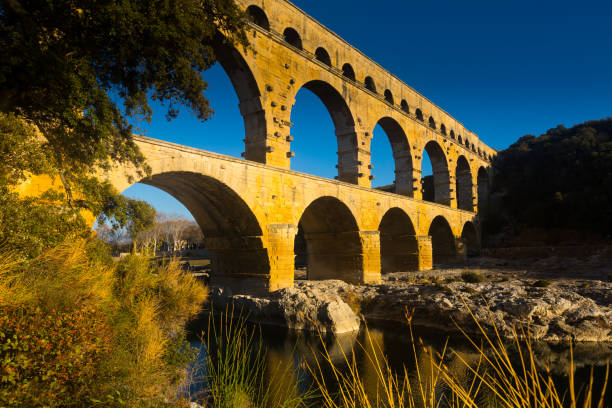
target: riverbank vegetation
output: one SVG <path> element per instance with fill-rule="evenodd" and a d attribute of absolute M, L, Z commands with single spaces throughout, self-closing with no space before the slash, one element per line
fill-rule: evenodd
<path fill-rule="evenodd" d="M 176 262 L 157 263 L 142 256 L 132 255 L 115 264 L 102 243 L 94 239 L 81 239 L 71 243 L 62 244 L 24 262 L 4 247 L 0 259 L 0 335 L 2 346 L 0 350 L 0 407 L 127 406 L 149 407 L 170 406 L 178 401 L 175 391 L 183 379 L 185 366 L 194 358 L 185 339 L 184 326 L 187 320 L 196 314 L 206 297 L 206 289 L 190 275 L 183 272 Z"/>
<path fill-rule="evenodd" d="M 363 341 L 350 348 L 330 341 L 320 334 L 319 343 L 303 361 L 292 358 L 277 367 L 275 357 L 269 358 L 266 350 L 262 349 L 257 329 L 247 326 L 243 317 L 231 320 L 235 312 L 226 312 L 219 317 L 216 330 L 209 327 L 209 336 L 203 340 L 205 357 L 197 371 L 206 375 L 203 380 L 205 397 L 197 399 L 206 407 L 306 407 L 313 406 L 331 408 L 402 408 L 406 407 L 439 408 L 517 408 L 605 408 L 610 399 L 605 394 L 611 371 L 608 364 L 603 378 L 594 378 L 593 369 L 585 384 L 576 381 L 572 353 L 566 365 L 566 379 L 561 381 L 536 356 L 535 346 L 529 334 L 529 328 L 517 328 L 511 341 L 504 340 L 498 331 L 490 332 L 481 327 L 479 336 L 463 335 L 471 347 L 470 351 L 454 349 L 447 344 L 439 351 L 423 343 L 421 339 L 414 336 L 411 325 L 412 313 L 405 313 L 411 337 L 411 347 L 404 352 L 413 357 L 413 365 L 399 369 L 387 356 L 381 346 L 381 341 L 366 327 Z M 491 324 L 495 317 L 490 314 Z"/>

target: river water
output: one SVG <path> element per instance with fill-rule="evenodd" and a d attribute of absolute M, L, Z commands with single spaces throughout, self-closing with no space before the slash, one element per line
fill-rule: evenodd
<path fill-rule="evenodd" d="M 415 351 L 408 326 L 378 324 L 358 332 L 321 338 L 315 333 L 302 332 L 264 325 L 249 325 L 256 332 L 266 353 L 266 361 L 268 368 L 265 373 L 272 386 L 284 389 L 297 389 L 304 393 L 313 382 L 313 378 L 306 366 L 315 367 L 317 358 L 320 362 L 324 343 L 335 365 L 347 371 L 346 357 L 350 361 L 354 358 L 368 395 L 375 395 L 381 388 L 376 373 L 376 364 L 382 361 L 379 356 L 384 355 L 392 370 L 400 374 L 404 373 L 404 366 L 409 376 L 416 378 L 417 366 L 421 373 L 427 373 L 430 366 L 428 354 L 423 351 L 423 346 L 441 353 L 445 344 L 463 358 L 474 364 L 479 360 L 473 346 L 461 335 L 451 335 L 413 328 Z M 574 346 L 574 361 L 577 393 L 583 384 L 587 384 L 593 366 L 594 391 L 597 400 L 602 389 L 606 362 L 612 362 L 612 345 L 590 344 L 579 344 Z M 567 376 L 571 352 L 567 345 L 535 343 L 533 347 L 536 364 L 543 370 L 549 367 L 560 394 L 566 393 L 568 386 Z M 468 381 L 468 373 L 455 354 L 448 352 L 446 361 L 460 381 Z M 190 326 L 192 347 L 203 347 L 197 335 L 206 331 L 209 323 L 205 318 Z M 335 381 L 331 372 L 323 363 L 321 372 L 332 388 Z M 609 380 L 605 407 L 612 407 L 612 384 Z M 520 361 L 515 348 L 510 345 L 509 349 L 515 364 Z M 192 391 L 207 387 L 205 378 Z M 478 406 L 489 406 L 484 402 Z M 203 353 L 200 358 L 205 361 Z"/>

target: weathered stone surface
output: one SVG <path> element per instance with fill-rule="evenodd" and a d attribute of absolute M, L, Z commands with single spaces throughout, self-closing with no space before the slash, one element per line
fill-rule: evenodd
<path fill-rule="evenodd" d="M 324 288 L 320 288 L 315 285 L 299 285 L 295 288 L 287 288 L 276 292 L 273 296 L 261 298 L 245 295 L 226 296 L 219 288 L 212 291 L 212 301 L 217 310 L 223 310 L 228 303 L 232 302 L 237 309 L 245 311 L 250 320 L 299 330 L 318 331 L 339 334 L 358 330 L 360 326 L 360 320 L 353 311 L 337 294 L 326 292 Z"/>
<path fill-rule="evenodd" d="M 394 273 L 385 276 L 382 284 L 354 285 L 338 280 L 314 281 L 296 281 L 295 287 L 282 290 L 269 298 L 234 297 L 240 305 L 245 305 L 250 310 L 260 310 L 265 303 L 267 310 L 274 310 L 282 319 L 276 318 L 276 323 L 292 328 L 310 330 L 321 327 L 330 332 L 342 332 L 358 328 L 358 320 L 347 303 L 353 303 L 352 308 L 359 307 L 366 320 L 407 324 L 406 312 L 411 312 L 413 326 L 433 328 L 447 333 L 458 331 L 457 325 L 473 335 L 480 332 L 474 322 L 474 318 L 487 330 L 493 330 L 493 321 L 503 338 L 513 337 L 513 328 L 530 330 L 533 339 L 551 342 L 572 340 L 576 342 L 612 342 L 612 306 L 603 302 L 612 290 L 612 283 L 597 281 L 589 281 L 587 289 L 584 282 L 566 280 L 545 288 L 535 287 L 533 279 L 508 279 L 495 276 L 481 283 L 467 283 L 457 279 L 460 271 L 450 270 L 427 273 Z M 259 316 L 271 316 L 268 312 Z"/>

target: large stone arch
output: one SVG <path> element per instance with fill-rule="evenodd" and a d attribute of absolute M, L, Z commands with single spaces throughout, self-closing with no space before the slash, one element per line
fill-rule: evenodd
<path fill-rule="evenodd" d="M 262 97 L 261 87 L 254 73 L 256 69 L 251 68 L 241 53 L 233 46 L 227 43 L 221 34 L 218 33 L 214 48 L 216 56 L 220 64 L 228 76 L 239 99 L 239 109 L 244 121 L 245 133 L 245 158 L 262 163 L 266 162 L 267 145 L 266 140 L 268 132 L 268 127 L 265 110 L 262 104 Z"/>
<path fill-rule="evenodd" d="M 236 291 L 265 292 L 269 289 L 264 278 L 270 274 L 270 259 L 264 240 L 264 231 L 263 224 L 239 194 L 227 184 L 211 176 L 191 171 L 177 170 L 154 170 L 151 176 L 137 181 L 158 188 L 174 197 L 188 209 L 202 230 L 205 244 L 211 256 L 212 270 L 212 284 L 230 288 Z"/>
<path fill-rule="evenodd" d="M 431 161 L 433 173 L 433 202 L 446 205 L 450 205 L 451 200 L 450 187 L 450 177 L 447 159 L 443 149 L 438 142 L 434 140 L 430 140 L 426 144 L 423 150 L 426 151 Z M 424 194 L 424 198 L 426 198 L 426 194 Z"/>
<path fill-rule="evenodd" d="M 457 158 L 457 162 L 455 170 L 455 187 L 457 202 L 457 208 L 469 211 L 473 211 L 473 194 L 472 175 L 469 164 L 465 156 L 461 155 Z"/>
<path fill-rule="evenodd" d="M 381 271 L 383 274 L 392 272 L 418 270 L 419 262 L 418 245 L 415 228 L 410 218 L 403 209 L 395 207 L 388 210 L 383 217 L 378 228 L 380 235 L 381 261 Z"/>
<path fill-rule="evenodd" d="M 298 231 L 302 231 L 306 248 L 307 256 L 308 279 L 340 279 L 350 282 L 363 282 L 363 249 L 358 225 L 355 217 L 347 205 L 338 199 L 330 196 L 323 196 L 311 202 L 302 213 L 298 226 Z"/>
<path fill-rule="evenodd" d="M 428 235 L 431 236 L 433 264 L 436 265 L 452 263 L 456 262 L 457 258 L 457 254 L 456 241 L 449 223 L 443 216 L 437 216 L 432 221 L 429 228 Z"/>
<path fill-rule="evenodd" d="M 325 106 L 332 120 L 334 126 L 338 149 L 338 179 L 350 182 L 356 182 L 353 172 L 348 163 L 356 162 L 354 147 L 358 145 L 354 116 L 347 102 L 341 93 L 327 81 L 319 79 L 307 80 L 301 87 L 296 87 L 295 96 L 303 88 L 308 90 L 317 96 Z"/>
<path fill-rule="evenodd" d="M 395 193 L 413 197 L 413 165 L 409 141 L 401 125 L 393 118 L 386 116 L 376 122 L 384 131 L 391 145 L 395 167 L 395 182 L 394 191 Z"/>

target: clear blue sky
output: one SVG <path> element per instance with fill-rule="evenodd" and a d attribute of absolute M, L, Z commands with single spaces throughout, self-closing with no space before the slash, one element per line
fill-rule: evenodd
<path fill-rule="evenodd" d="M 380 0 L 376 2 L 359 0 L 295 0 L 295 4 L 459 120 L 492 147 L 502 150 L 524 134 L 540 134 L 559 124 L 569 126 L 589 120 L 612 116 L 612 1 L 504 1 L 436 0 L 420 1 Z M 156 108 L 154 122 L 137 124 L 148 136 L 238 157 L 243 150 L 244 127 L 237 106 L 238 100 L 229 80 L 221 68 L 216 66 L 204 74 L 210 86 L 206 93 L 216 113 L 211 121 L 200 123 L 184 112 L 174 121 L 166 122 L 161 108 Z M 303 88 L 298 94 L 292 114 L 292 151 L 297 152 L 292 164 L 292 169 L 331 178 L 336 174 L 336 142 L 330 117 L 318 98 Z M 375 185 L 389 184 L 393 179 L 393 163 L 389 143 L 383 131 L 376 128 L 372 144 Z M 182 205 L 160 190 L 142 185 L 136 185 L 125 191 L 126 195 L 147 200 L 161 211 L 188 214 Z"/>

